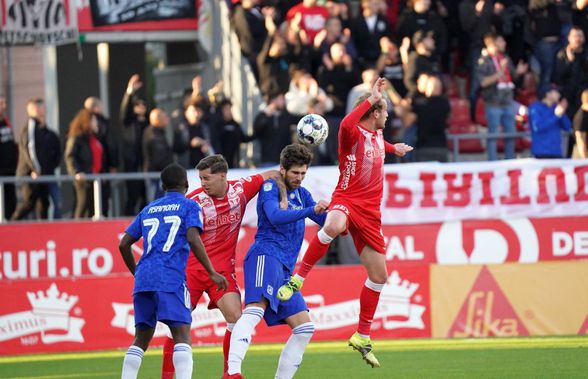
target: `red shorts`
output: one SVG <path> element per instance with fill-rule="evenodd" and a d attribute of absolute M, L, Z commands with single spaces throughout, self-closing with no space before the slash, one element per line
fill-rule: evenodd
<path fill-rule="evenodd" d="M 186 272 L 187 278 L 187 285 L 190 293 L 192 308 L 195 308 L 203 294 L 205 291 L 207 293 L 210 299 L 208 309 L 218 308 L 217 301 L 226 293 L 234 292 L 240 295 L 240 291 L 236 280 L 236 276 L 234 272 L 230 273 L 226 272 L 218 272 L 226 278 L 228 282 L 228 286 L 226 290 L 218 290 L 217 284 L 213 283 L 208 274 L 205 270 L 191 270 Z"/>
<path fill-rule="evenodd" d="M 365 246 L 369 246 L 379 253 L 386 254 L 386 248 L 381 226 L 381 215 L 379 209 L 375 211 L 371 211 L 358 204 L 354 205 L 353 201 L 345 199 L 333 199 L 330 204 L 329 211 L 337 210 L 346 214 L 347 218 L 347 228 L 354 241 L 354 243 L 359 255 Z"/>

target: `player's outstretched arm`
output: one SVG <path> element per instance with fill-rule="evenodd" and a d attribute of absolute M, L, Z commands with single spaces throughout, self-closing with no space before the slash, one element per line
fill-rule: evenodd
<path fill-rule="evenodd" d="M 119 250 L 122 256 L 126 266 L 133 275 L 135 274 L 136 264 L 131 248 L 133 244 L 138 240 L 126 232 L 119 244 Z"/>
<path fill-rule="evenodd" d="M 401 157 L 405 155 L 409 152 L 413 150 L 413 147 L 409 145 L 402 143 L 397 143 L 392 146 L 394 146 L 394 150 L 393 153 L 398 156 Z"/>
<path fill-rule="evenodd" d="M 218 285 L 218 289 L 221 290 L 227 289 L 228 283 L 225 277 L 216 272 L 210 261 L 203 244 L 199 234 L 198 228 L 194 227 L 189 227 L 187 233 L 187 239 L 190 246 L 191 250 L 196 258 L 203 266 L 206 270 L 211 280 Z"/>

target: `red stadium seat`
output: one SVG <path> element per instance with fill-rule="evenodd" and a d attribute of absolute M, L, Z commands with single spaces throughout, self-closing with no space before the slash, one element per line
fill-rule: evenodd
<path fill-rule="evenodd" d="M 470 116 L 470 107 L 468 99 L 458 98 L 449 98 L 450 105 L 451 111 L 450 117 L 447 123 L 451 126 L 453 125 L 466 126 L 472 123 Z"/>
<path fill-rule="evenodd" d="M 481 153 L 486 150 L 482 144 L 481 139 L 470 139 L 459 141 L 459 153 Z M 470 122 L 469 124 L 459 125 L 461 124 L 456 124 L 450 125 L 448 130 L 450 134 L 462 134 L 479 133 L 478 126 Z M 449 139 L 448 144 L 450 151 L 453 151 L 453 143 Z"/>
<path fill-rule="evenodd" d="M 457 81 L 455 77 L 450 75 L 442 75 L 442 80 L 446 95 L 447 95 L 450 100 L 454 98 L 458 98 L 459 96 L 459 90 Z"/>

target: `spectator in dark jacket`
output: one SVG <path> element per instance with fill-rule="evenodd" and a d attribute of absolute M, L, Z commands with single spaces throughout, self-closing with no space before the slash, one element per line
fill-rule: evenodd
<path fill-rule="evenodd" d="M 263 110 L 256 115 L 253 125 L 254 131 L 252 138 L 259 140 L 261 149 L 261 166 L 265 167 L 279 164 L 280 151 L 286 146 L 292 143 L 297 121 L 293 116 L 288 113 L 285 107 L 285 100 L 283 94 L 275 94 L 268 99 L 267 104 Z"/>
<path fill-rule="evenodd" d="M 239 167 L 240 157 L 240 147 L 241 143 L 252 141 L 252 136 L 249 136 L 244 133 L 240 124 L 234 120 L 232 113 L 232 104 L 230 100 L 224 100 L 217 105 L 220 111 L 220 117 L 217 122 L 216 127 L 217 132 L 219 135 L 220 154 L 224 156 L 230 168 L 234 168 Z"/>
<path fill-rule="evenodd" d="M 412 42 L 413 46 L 415 46 L 415 50 L 410 53 L 408 57 L 408 61 L 404 68 L 404 83 L 410 96 L 416 92 L 416 82 L 418 77 L 423 73 L 432 74 L 436 74 L 440 73 L 440 64 L 437 57 L 434 53 L 436 48 L 436 40 L 431 32 L 418 31 L 413 35 Z"/>
<path fill-rule="evenodd" d="M 213 146 L 217 144 L 213 140 L 213 132 L 208 124 L 204 123 L 203 119 L 204 111 L 198 103 L 189 104 L 184 113 L 184 119 L 178 126 L 174 132 L 173 145 L 174 153 L 181 154 L 187 151 L 189 156 L 187 168 L 194 168 L 202 158 L 215 153 Z"/>
<path fill-rule="evenodd" d="M 588 158 L 587 140 L 588 130 L 588 88 L 582 92 L 581 97 L 581 101 L 582 105 L 578 110 L 573 120 L 573 126 L 576 142 L 576 150 L 573 156 L 575 158 L 585 159 Z"/>
<path fill-rule="evenodd" d="M 567 113 L 568 117 L 573 118 L 580 105 L 580 95 L 583 90 L 588 87 L 588 54 L 584 48 L 585 36 L 583 31 L 579 27 L 573 26 L 568 35 L 568 44 L 558 52 L 556 59 L 555 80 L 562 90 L 562 96 L 568 100 L 568 104 Z"/>
<path fill-rule="evenodd" d="M 329 55 L 323 55 L 323 65 L 318 69 L 317 80 L 320 88 L 324 89 L 327 95 L 333 102 L 333 109 L 326 116 L 344 117 L 347 99 L 348 94 L 353 87 L 360 82 L 360 74 L 358 69 L 351 58 L 347 53 L 343 44 L 339 43 L 335 43 L 331 47 Z"/>
<path fill-rule="evenodd" d="M 68 134 L 65 151 L 65 162 L 68 174 L 74 176 L 75 201 L 74 218 L 78 219 L 83 218 L 88 218 L 94 215 L 94 200 L 92 182 L 86 180 L 85 174 L 96 174 L 100 172 L 102 168 L 104 150 L 102 145 L 98 139 L 96 134 L 98 130 L 98 123 L 96 117 L 88 110 L 82 108 L 71 122 Z"/>
<path fill-rule="evenodd" d="M 34 179 L 41 175 L 53 175 L 60 162 L 61 150 L 59 139 L 56 133 L 48 129 L 45 123 L 45 108 L 44 101 L 39 98 L 32 98 L 27 103 L 27 112 L 28 118 L 27 123 L 23 129 L 19 139 L 19 157 L 16 176 L 29 176 Z M 11 220 L 20 220 L 24 218 L 36 207 L 37 219 L 46 219 L 49 202 L 49 184 L 25 183 L 21 186 L 22 196 L 22 201 L 18 203 L 15 211 L 12 215 Z"/>
<path fill-rule="evenodd" d="M 439 77 L 435 76 L 429 76 L 427 80 L 424 96 L 415 97 L 412 107 L 412 112 L 416 115 L 417 135 L 415 160 L 420 162 L 429 161 L 448 162 L 448 152 L 449 154 L 446 135 L 447 121 L 450 114 L 450 105 L 447 97 L 442 94 L 442 83 Z"/>
<path fill-rule="evenodd" d="M 258 6 L 260 0 L 243 0 L 234 8 L 232 18 L 234 28 L 240 43 L 242 53 L 248 60 L 257 79 L 258 73 L 256 59 L 260 51 L 267 36 L 267 32 L 264 23 L 264 18 Z"/>
<path fill-rule="evenodd" d="M 351 35 L 360 58 L 360 65 L 365 66 L 374 66 L 381 53 L 380 44 L 380 39 L 385 36 L 392 37 L 392 31 L 386 18 L 379 13 L 380 4 L 380 0 L 361 0 L 362 11 L 362 15 L 351 21 Z"/>
<path fill-rule="evenodd" d="M 540 93 L 541 100 L 533 103 L 529 108 L 529 121 L 531 132 L 531 153 L 536 158 L 563 158 L 561 131 L 571 132 L 571 121 L 565 113 L 567 105 L 567 100 L 560 101 L 561 96 L 557 88 L 552 87 L 547 90 Z"/>
<path fill-rule="evenodd" d="M 447 33 L 445 25 L 442 19 L 431 7 L 432 0 L 413 0 L 412 7 L 405 8 L 399 18 L 397 26 L 397 41 L 399 42 L 405 37 L 412 39 L 417 31 L 429 32 L 433 32 L 437 45 L 437 53 L 441 55 L 445 53 L 447 49 Z"/>
<path fill-rule="evenodd" d="M 138 97 L 137 91 L 142 87 L 139 75 L 135 74 L 129 80 L 120 108 L 120 120 L 122 127 L 122 143 L 124 147 L 122 151 L 123 164 L 122 168 L 124 172 L 141 172 L 143 167 L 142 142 L 143 134 L 148 125 L 147 118 L 147 108 L 144 100 Z M 145 206 L 146 202 L 145 186 L 143 180 L 128 180 L 125 182 L 126 190 L 126 199 L 124 209 L 124 215 L 129 216 L 134 215 Z"/>
<path fill-rule="evenodd" d="M 290 80 L 289 71 L 289 61 L 288 47 L 286 41 L 281 34 L 277 32 L 277 27 L 269 16 L 266 20 L 266 25 L 268 28 L 268 34 L 261 50 L 257 58 L 259 74 L 259 83 L 262 94 L 266 96 L 272 94 L 281 93 L 283 94 L 287 92 Z"/>
<path fill-rule="evenodd" d="M 477 63 L 484 45 L 483 38 L 485 34 L 495 31 L 494 25 L 498 17 L 495 13 L 494 4 L 494 0 L 463 0 L 459 6 L 459 16 L 462 28 L 465 36 L 468 41 L 468 61 L 470 69 L 470 91 L 469 98 L 471 106 L 470 111 L 471 118 L 474 119 L 475 107 L 478 91 L 480 87 L 480 79 L 478 76 Z"/>
<path fill-rule="evenodd" d="M 144 132 L 142 141 L 143 161 L 143 168 L 145 172 L 159 172 L 168 165 L 173 163 L 173 153 L 166 136 L 166 129 L 169 123 L 169 119 L 165 111 L 156 107 L 150 113 L 149 117 L 150 125 Z M 151 179 L 148 189 L 148 200 L 152 201 L 164 195 L 159 179 Z"/>
<path fill-rule="evenodd" d="M 15 141 L 12 127 L 5 113 L 6 109 L 6 98 L 0 94 L 0 176 L 13 177 L 16 172 L 18 157 L 18 149 Z M 4 184 L 4 214 L 0 216 L 0 217 L 9 218 L 15 210 L 16 204 L 16 194 L 14 184 Z"/>

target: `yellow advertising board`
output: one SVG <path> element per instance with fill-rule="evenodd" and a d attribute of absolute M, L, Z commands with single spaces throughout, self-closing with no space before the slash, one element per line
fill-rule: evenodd
<path fill-rule="evenodd" d="M 532 336 L 588 334 L 588 261 L 563 261 L 528 264 L 517 263 L 485 266 L 477 265 L 432 265 L 430 273 L 431 277 L 431 299 L 432 337 L 443 338 L 487 337 L 498 336 Z"/>

